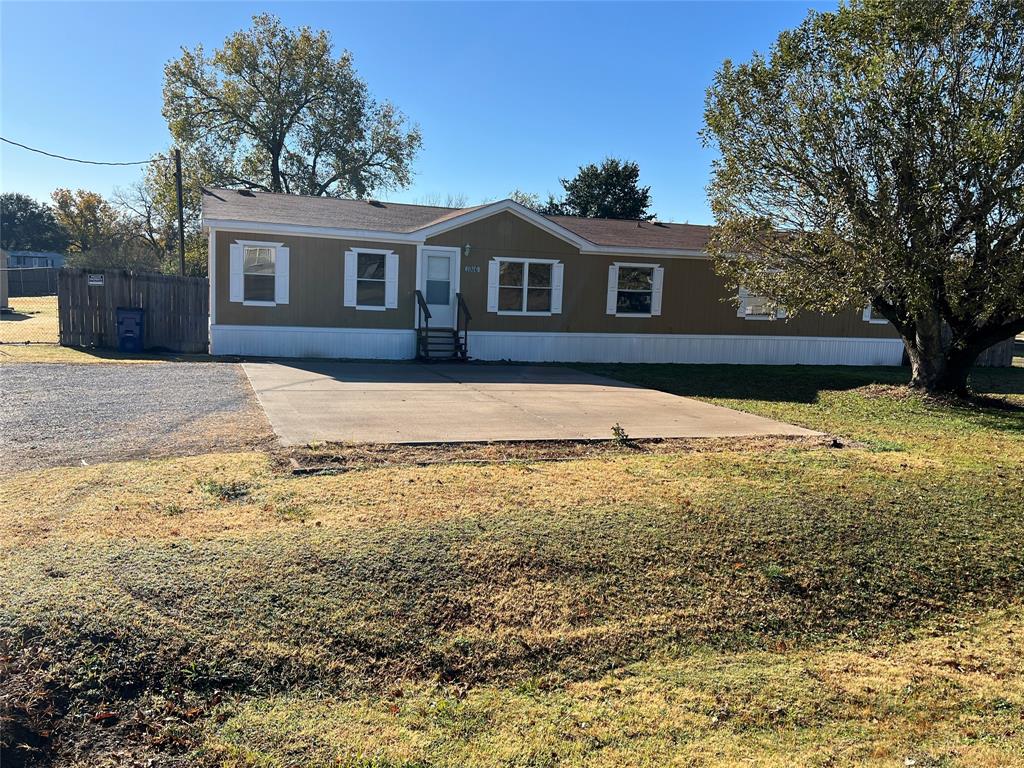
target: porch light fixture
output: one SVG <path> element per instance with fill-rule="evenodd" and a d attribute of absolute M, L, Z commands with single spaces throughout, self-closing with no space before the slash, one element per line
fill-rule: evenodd
<path fill-rule="evenodd" d="M 463 254 L 464 258 L 469 258 L 471 250 L 471 245 L 468 243 L 464 245 L 463 250 Z"/>

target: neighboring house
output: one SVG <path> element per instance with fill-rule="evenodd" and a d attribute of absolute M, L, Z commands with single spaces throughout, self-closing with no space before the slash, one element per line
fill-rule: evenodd
<path fill-rule="evenodd" d="M 60 268 L 64 266 L 66 256 L 62 253 L 24 250 L 8 250 L 9 268 L 52 267 Z"/>
<path fill-rule="evenodd" d="M 212 353 L 261 356 L 408 359 L 427 352 L 421 328 L 426 323 L 416 296 L 430 312 L 431 345 L 446 356 L 458 348 L 451 329 L 468 326 L 468 356 L 480 360 L 899 365 L 904 346 L 891 326 L 859 308 L 833 316 L 805 313 L 791 319 L 763 298 L 746 293 L 730 295 L 705 252 L 709 226 L 541 215 L 510 200 L 463 209 L 211 189 L 203 197 L 203 225 L 209 236 Z M 448 336 L 447 346 L 435 337 Z"/>

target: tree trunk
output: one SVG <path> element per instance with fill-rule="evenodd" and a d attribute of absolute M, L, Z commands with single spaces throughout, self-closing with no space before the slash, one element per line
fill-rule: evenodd
<path fill-rule="evenodd" d="M 960 354 L 952 354 L 948 351 L 916 348 L 907 344 L 907 351 L 910 359 L 912 372 L 910 387 L 934 394 L 951 394 L 962 397 L 968 395 L 968 377 L 978 355 L 968 356 Z"/>
<path fill-rule="evenodd" d="M 903 338 L 910 360 L 912 373 L 910 387 L 932 394 L 950 394 L 962 397 L 968 395 L 968 378 L 974 364 L 982 350 L 974 345 L 954 338 L 937 314 L 917 319 L 915 332 L 912 338 Z"/>

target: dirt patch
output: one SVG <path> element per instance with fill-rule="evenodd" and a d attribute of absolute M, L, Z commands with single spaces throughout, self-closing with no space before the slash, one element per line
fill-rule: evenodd
<path fill-rule="evenodd" d="M 352 444 L 330 443 L 285 449 L 273 454 L 277 468 L 296 474 L 333 473 L 386 466 L 424 466 L 455 463 L 484 464 L 561 461 L 622 455 L 666 455 L 686 452 L 697 453 L 730 451 L 769 452 L 793 448 L 845 448 L 853 445 L 829 436 L 768 436 L 737 438 L 683 438 L 665 439 L 509 441 L 481 443 L 405 444 Z"/>

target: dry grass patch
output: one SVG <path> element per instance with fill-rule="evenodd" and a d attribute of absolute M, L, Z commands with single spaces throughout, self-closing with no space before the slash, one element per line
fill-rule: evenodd
<path fill-rule="evenodd" d="M 965 627 L 934 627 L 896 645 L 839 646 L 803 651 L 722 654 L 707 651 L 633 665 L 595 680 L 548 687 L 529 681 L 514 687 L 481 686 L 467 691 L 445 686 L 415 684 L 397 687 L 382 696 L 338 700 L 301 694 L 240 703 L 222 710 L 227 719 L 209 737 L 202 754 L 227 766 L 289 766 L 298 754 L 308 766 L 456 766 L 559 765 L 564 766 L 677 765 L 681 766 L 914 765 L 1006 766 L 1024 761 L 1024 677 L 1020 650 L 1024 640 L 1024 612 L 1017 607 L 985 614 Z"/>
<path fill-rule="evenodd" d="M 452 463 L 430 463 L 423 454 L 330 446 L 342 474 L 293 476 L 287 462 L 263 453 L 236 453 L 25 472 L 0 479 L 0 658 L 0 700 L 10 733 L 33 746 L 41 764 L 71 766 L 113 763 L 275 765 L 419 765 L 806 764 L 1002 765 L 1020 756 L 1020 608 L 1024 579 L 1024 412 L 1002 407 L 944 405 L 824 387 L 806 401 L 732 398 L 745 409 L 782 412 L 795 421 L 861 440 L 851 448 L 789 443 L 583 452 L 566 456 L 465 454 L 444 448 Z M 801 383 L 784 371 L 777 388 Z"/>

